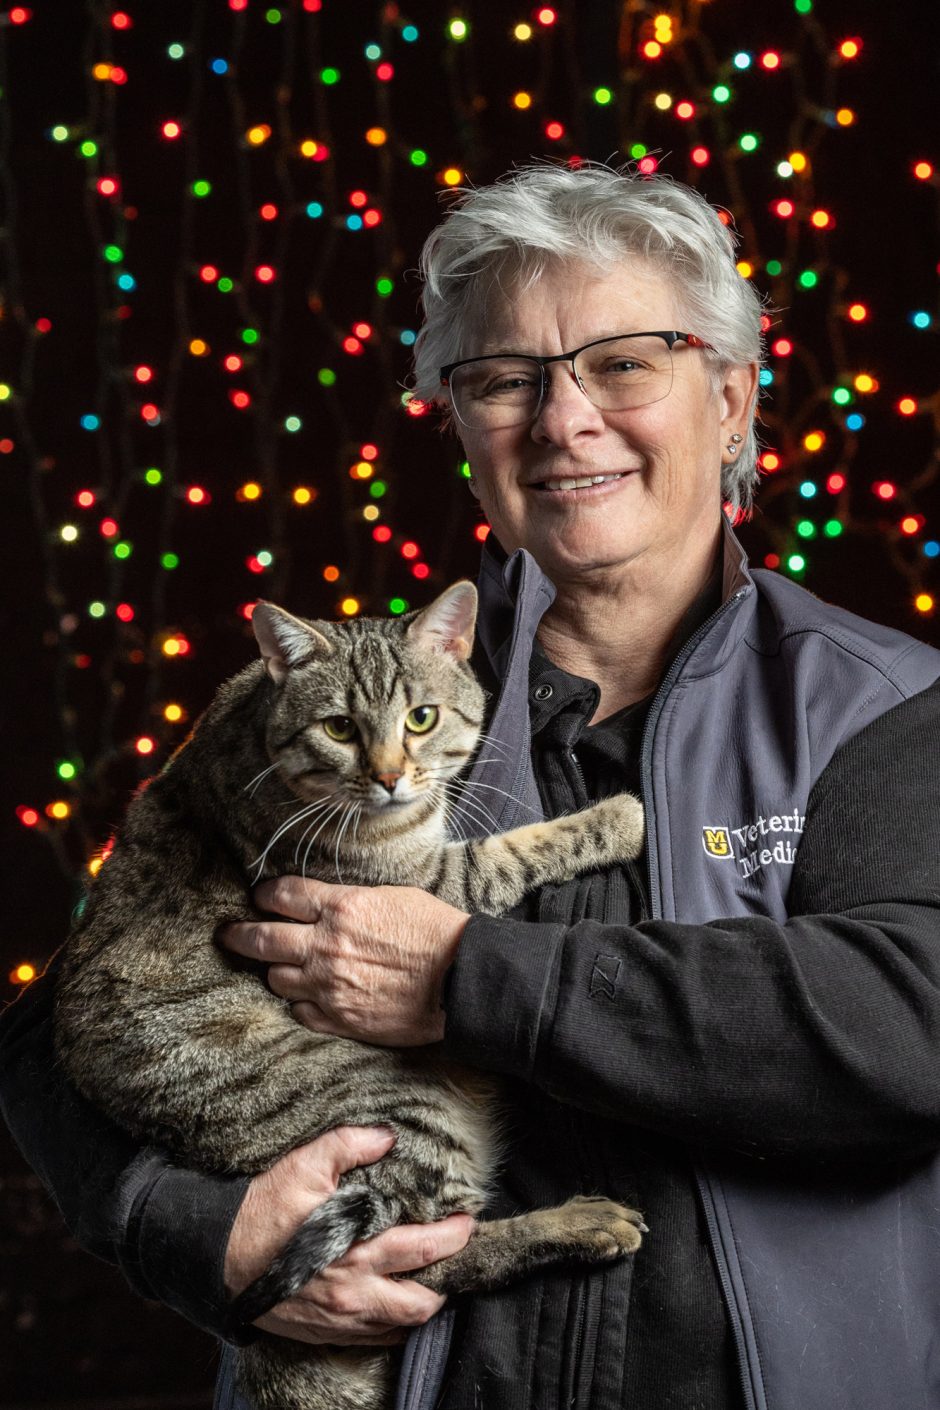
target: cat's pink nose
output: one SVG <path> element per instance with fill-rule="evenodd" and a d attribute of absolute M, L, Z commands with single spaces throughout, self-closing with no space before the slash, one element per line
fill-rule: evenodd
<path fill-rule="evenodd" d="M 402 776 L 402 772 L 388 772 L 379 774 L 372 775 L 386 790 L 390 795 L 394 793 L 395 788 L 398 781 Z"/>

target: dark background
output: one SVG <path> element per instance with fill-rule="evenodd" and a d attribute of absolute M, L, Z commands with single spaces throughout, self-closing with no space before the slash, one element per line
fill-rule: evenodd
<path fill-rule="evenodd" d="M 807 565 L 793 574 L 819 595 L 940 645 L 934 597 L 940 521 L 937 481 L 937 180 L 914 177 L 916 160 L 937 161 L 938 64 L 931 3 L 819 3 L 806 15 L 789 0 L 557 3 L 551 25 L 525 4 L 394 4 L 249 0 L 108 4 L 37 0 L 0 16 L 2 206 L 0 466 L 4 575 L 5 903 L 0 948 L 0 994 L 15 998 L 20 964 L 40 970 L 62 938 L 88 869 L 135 787 L 176 746 L 221 679 L 249 660 L 254 646 L 242 607 L 262 595 L 309 616 L 336 615 L 349 597 L 366 613 L 419 605 L 477 563 L 480 526 L 455 443 L 400 402 L 418 317 L 414 264 L 448 190 L 446 169 L 478 185 L 531 157 L 625 161 L 636 143 L 733 215 L 754 279 L 774 310 L 768 339 L 791 338 L 792 356 L 771 356 L 762 439 L 782 464 L 765 478 L 756 515 L 739 529 L 755 560 L 785 570 L 796 551 Z M 181 1407 L 208 1404 L 215 1349 L 200 1333 L 126 1293 L 118 1276 L 77 1248 L 19 1156 L 6 1144 L 0 1152 L 0 1405 Z M 655 61 L 641 54 L 658 14 L 672 15 L 674 36 Z M 831 394 L 866 371 L 879 388 L 840 407 Z M 697 104 L 690 123 L 654 106 L 661 92 Z M 787 179 L 776 168 L 795 149 L 808 155 L 806 171 Z M 342 346 L 357 321 L 371 326 L 358 354 Z M 863 41 L 859 58 L 842 61 L 837 48 L 848 37 Z M 375 227 L 350 230 L 348 216 L 377 210 Z M 323 162 L 299 154 L 308 138 L 329 147 Z M 200 275 L 208 264 L 233 283 L 226 293 Z M 349 476 L 372 445 L 369 480 Z M 796 205 L 788 221 L 770 208 L 782 196 Z M 815 209 L 831 212 L 833 228 L 813 230 Z M 168 657 L 163 643 L 179 635 L 190 649 Z M 456 16 L 470 25 L 460 43 L 447 30 Z M 247 562 L 266 550 L 274 561 L 259 574 Z M 816 454 L 802 445 L 811 430 L 826 436 Z M 245 134 L 262 123 L 272 132 L 257 146 Z M 861 324 L 846 315 L 856 301 L 870 310 Z M 171 118 L 183 127 L 177 141 L 160 134 Z M 779 69 L 764 70 L 759 55 L 779 52 Z M 831 115 L 842 106 L 856 114 L 844 128 Z M 743 133 L 760 136 L 753 154 L 740 149 Z M 726 80 L 733 92 L 725 105 L 711 95 Z M 566 127 L 559 141 L 544 133 L 551 119 Z M 701 168 L 689 156 L 698 145 L 711 153 Z M 919 309 L 933 324 L 918 330 L 909 317 Z"/>

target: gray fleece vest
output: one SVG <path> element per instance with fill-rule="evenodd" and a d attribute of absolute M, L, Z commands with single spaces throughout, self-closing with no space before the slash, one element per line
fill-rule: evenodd
<path fill-rule="evenodd" d="M 940 678 L 940 651 L 819 601 L 781 575 L 748 571 L 742 550 L 727 525 L 722 605 L 682 649 L 659 688 L 648 716 L 642 757 L 653 917 L 692 923 L 756 914 L 786 921 L 788 889 L 811 788 L 838 748 L 879 715 Z M 898 1185 L 830 1188 L 781 1178 L 757 1165 L 747 1179 L 713 1164 L 697 1170 L 698 1188 L 735 1337 L 746 1405 L 752 1410 L 932 1410 L 940 1406 L 940 1160 L 929 1160 Z M 490 735 L 510 746 L 503 769 L 489 762 L 484 782 L 505 789 L 497 830 L 505 830 L 543 815 L 530 760 L 528 673 L 532 641 L 555 590 L 524 549 L 503 562 L 496 551 L 483 553 L 479 635 L 502 688 L 490 723 Z M 433 1410 L 440 1395 L 454 1318 L 446 1309 L 407 1343 L 395 1410 Z M 244 1410 L 223 1367 L 216 1410 Z"/>

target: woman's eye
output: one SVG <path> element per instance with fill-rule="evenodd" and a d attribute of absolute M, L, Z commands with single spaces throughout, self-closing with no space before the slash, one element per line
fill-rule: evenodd
<path fill-rule="evenodd" d="M 486 388 L 485 395 L 491 395 L 509 392 L 529 391 L 534 389 L 537 385 L 533 379 L 518 375 L 500 377 Z"/>
<path fill-rule="evenodd" d="M 412 733 L 421 734 L 430 731 L 438 721 L 439 715 L 438 707 L 430 705 L 421 705 L 409 711 L 405 719 L 406 728 Z"/>
<path fill-rule="evenodd" d="M 602 369 L 602 373 L 615 375 L 626 374 L 643 370 L 641 363 L 625 358 L 623 358 L 609 363 Z"/>
<path fill-rule="evenodd" d="M 338 742 L 350 742 L 356 734 L 357 728 L 355 724 L 350 718 L 343 716 L 334 716 L 323 720 L 323 728 L 328 737 Z"/>

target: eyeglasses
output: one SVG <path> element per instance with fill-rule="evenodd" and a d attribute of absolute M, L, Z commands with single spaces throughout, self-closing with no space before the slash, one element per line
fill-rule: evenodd
<path fill-rule="evenodd" d="M 609 411 L 628 410 L 650 405 L 668 397 L 673 381 L 673 346 L 680 341 L 694 348 L 713 351 L 712 345 L 694 335 L 670 330 L 630 334 L 595 340 L 573 351 L 544 357 L 510 354 L 495 354 L 461 360 L 440 368 L 441 385 L 449 388 L 455 416 L 466 428 L 489 431 L 523 424 L 537 417 L 549 389 L 548 365 L 568 361 L 579 388 L 598 409 Z"/>

